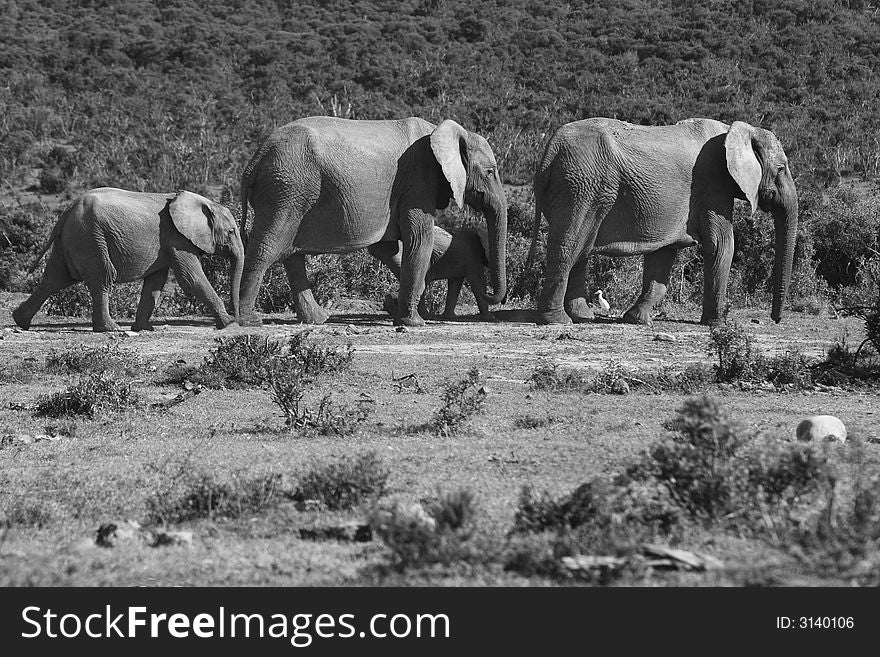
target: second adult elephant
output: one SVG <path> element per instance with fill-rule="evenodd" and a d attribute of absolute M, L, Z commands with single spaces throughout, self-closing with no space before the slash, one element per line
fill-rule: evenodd
<path fill-rule="evenodd" d="M 625 321 L 649 324 L 652 307 L 664 296 L 678 248 L 701 245 L 704 261 L 703 324 L 715 324 L 724 314 L 729 273 L 734 249 L 732 219 L 734 198 L 747 200 L 753 213 L 757 208 L 773 213 L 776 247 L 772 283 L 772 319 L 778 323 L 789 284 L 798 222 L 798 197 L 783 146 L 772 132 L 738 121 L 729 125 L 709 119 L 689 119 L 670 126 L 640 126 L 605 118 L 593 118 L 563 125 L 550 139 L 533 181 L 536 204 L 532 260 L 542 212 L 547 218 L 549 229 L 547 247 L 545 283 L 538 303 L 539 323 L 564 323 L 591 318 L 585 286 L 586 259 L 590 253 L 618 256 L 643 255 L 644 263 L 642 292 L 624 316 Z"/>
<path fill-rule="evenodd" d="M 278 128 L 265 139 L 247 165 L 242 178 L 243 235 L 245 231 L 248 201 L 253 206 L 254 218 L 247 245 L 241 292 L 241 322 L 248 325 L 259 323 L 253 307 L 265 272 L 274 262 L 283 261 L 288 277 L 298 318 L 307 323 L 323 323 L 329 314 L 315 302 L 306 274 L 305 255 L 349 252 L 383 242 L 402 242 L 399 302 L 395 324 L 419 326 L 425 323 L 417 311 L 433 249 L 433 212 L 446 207 L 452 198 L 459 208 L 466 204 L 485 215 L 489 234 L 489 267 L 492 290 L 473 290 L 489 304 L 501 303 L 506 295 L 505 261 L 506 257 L 507 205 L 494 155 L 486 140 L 449 119 L 436 126 L 418 118 L 383 121 L 365 121 L 311 116 Z"/>

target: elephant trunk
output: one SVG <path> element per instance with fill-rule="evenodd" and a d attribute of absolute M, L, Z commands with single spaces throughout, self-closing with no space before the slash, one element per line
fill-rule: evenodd
<path fill-rule="evenodd" d="M 781 321 L 782 308 L 785 301 L 790 281 L 798 227 L 798 201 L 792 182 L 791 189 L 786 189 L 782 195 L 781 202 L 774 206 L 772 213 L 774 220 L 775 244 L 775 255 L 773 271 L 772 306 L 771 318 L 777 323 Z"/>
<path fill-rule="evenodd" d="M 231 304 L 236 321 L 240 320 L 240 290 L 245 258 L 244 248 L 241 239 L 237 238 L 233 244 L 229 275 L 230 281 Z"/>
<path fill-rule="evenodd" d="M 490 281 L 495 294 L 489 295 L 487 290 L 484 296 L 486 303 L 491 305 L 504 303 L 507 293 L 506 268 L 507 218 L 506 202 L 502 199 L 500 203 L 487 205 L 484 209 L 489 237 L 489 248 L 488 259 L 490 271 Z"/>

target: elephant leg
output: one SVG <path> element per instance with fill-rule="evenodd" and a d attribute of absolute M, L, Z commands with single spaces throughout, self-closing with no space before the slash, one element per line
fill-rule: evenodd
<path fill-rule="evenodd" d="M 323 324 L 330 316 L 329 312 L 320 306 L 314 298 L 307 275 L 305 256 L 302 252 L 287 257 L 283 262 L 286 271 L 293 296 L 295 311 L 299 320 L 307 324 Z"/>
<path fill-rule="evenodd" d="M 456 278 L 449 278 L 447 281 L 447 291 L 445 307 L 443 314 L 443 319 L 454 319 L 456 316 L 455 309 L 457 305 L 464 279 L 461 276 Z M 474 292 L 482 315 L 484 306 L 488 307 L 482 299 L 479 292 Z M 472 286 L 474 290 L 486 290 L 485 284 L 482 288 L 477 288 Z"/>
<path fill-rule="evenodd" d="M 153 330 L 153 326 L 150 322 L 150 317 L 158 304 L 164 287 L 168 278 L 169 268 L 166 267 L 146 276 L 143 283 L 140 300 L 137 309 L 135 321 L 132 327 L 132 331 Z"/>
<path fill-rule="evenodd" d="M 564 225 L 561 221 L 550 222 L 550 232 L 548 239 L 545 280 L 538 302 L 538 323 L 543 324 L 561 323 L 565 324 L 572 323 L 572 318 L 566 311 L 566 301 L 570 300 L 569 307 L 574 306 L 576 311 L 584 310 L 578 307 L 577 299 L 585 294 L 582 281 L 569 295 L 568 290 L 573 267 L 577 279 L 582 279 L 586 264 L 586 259 L 593 247 L 598 233 L 600 213 L 594 209 L 583 207 L 571 213 L 572 219 Z M 578 320 L 587 319 L 577 311 L 574 317 Z"/>
<path fill-rule="evenodd" d="M 700 322 L 706 325 L 715 325 L 723 318 L 726 310 L 728 281 L 734 250 L 734 236 L 732 223 L 719 216 L 712 214 L 707 223 L 707 229 L 702 231 L 701 239 L 704 261 L 704 288 L 702 316 Z"/>
<path fill-rule="evenodd" d="M 120 326 L 111 318 L 109 311 L 109 296 L 112 289 L 112 284 L 108 281 L 88 282 L 92 305 L 92 323 L 94 332 L 113 332 L 122 330 Z"/>
<path fill-rule="evenodd" d="M 19 327 L 26 330 L 30 327 L 32 318 L 51 295 L 68 287 L 77 282 L 71 277 L 63 258 L 53 246 L 40 282 L 35 291 L 12 312 L 13 319 Z"/>
<path fill-rule="evenodd" d="M 433 248 L 433 217 L 421 210 L 409 209 L 401 223 L 401 232 L 403 248 L 401 268 L 400 290 L 398 300 L 398 313 L 394 320 L 394 324 L 415 327 L 426 324 L 418 313 L 418 303 L 425 289 L 425 283 Z"/>
<path fill-rule="evenodd" d="M 632 307 L 624 313 L 623 318 L 625 322 L 635 324 L 652 325 L 651 312 L 658 302 L 665 296 L 669 283 L 670 276 L 678 251 L 675 247 L 665 247 L 657 251 L 645 254 L 643 260 L 643 281 L 642 292 Z"/>
<path fill-rule="evenodd" d="M 565 310 L 574 322 L 594 320 L 594 313 L 587 300 L 586 281 L 586 269 L 588 260 L 585 255 L 576 262 L 569 273 L 565 296 Z"/>
<path fill-rule="evenodd" d="M 180 287 L 186 294 L 194 297 L 204 304 L 214 318 L 216 328 L 221 329 L 235 322 L 235 319 L 228 314 L 224 303 L 213 288 L 205 275 L 197 256 L 191 253 L 177 252 L 176 257 L 172 258 L 171 268 Z"/>
<path fill-rule="evenodd" d="M 367 247 L 368 252 L 374 257 L 380 260 L 388 268 L 399 282 L 401 275 L 401 257 L 399 245 L 398 241 L 385 241 L 378 242 Z"/>

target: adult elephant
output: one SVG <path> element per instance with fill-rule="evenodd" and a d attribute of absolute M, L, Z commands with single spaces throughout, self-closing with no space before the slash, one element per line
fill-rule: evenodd
<path fill-rule="evenodd" d="M 606 118 L 593 118 L 562 125 L 549 142 L 534 177 L 535 221 L 530 262 L 533 257 L 542 212 L 549 224 L 545 282 L 538 302 L 539 323 L 567 323 L 591 318 L 585 287 L 586 258 L 592 253 L 616 256 L 644 255 L 643 288 L 635 304 L 624 313 L 626 322 L 651 324 L 650 311 L 666 292 L 677 249 L 700 244 L 704 258 L 704 288 L 701 324 L 716 324 L 724 313 L 729 272 L 734 249 L 732 219 L 734 198 L 748 200 L 753 213 L 757 208 L 773 213 L 775 240 L 771 318 L 779 323 L 790 279 L 798 219 L 798 200 L 787 158 L 775 134 L 737 120 L 730 125 L 707 119 L 689 119 L 670 126 L 640 126 Z"/>
<path fill-rule="evenodd" d="M 136 192 L 113 188 L 97 188 L 84 193 L 61 214 L 49 239 L 32 267 L 33 272 L 46 250 L 51 250 L 42 278 L 34 293 L 14 310 L 12 319 L 23 329 L 29 328 L 32 318 L 49 296 L 79 281 L 85 282 L 92 296 L 92 325 L 94 331 L 115 331 L 121 329 L 109 315 L 109 294 L 114 283 L 143 279 L 143 287 L 132 330 L 151 330 L 150 317 L 159 299 L 170 269 L 184 292 L 201 300 L 214 316 L 216 327 L 222 328 L 234 322 L 235 318 L 227 313 L 225 305 L 206 278 L 199 259 L 202 255 L 216 253 L 230 258 L 231 301 L 234 315 L 238 314 L 238 293 L 244 261 L 244 251 L 236 220 L 227 208 L 202 196 L 186 191 L 169 194 Z"/>
<path fill-rule="evenodd" d="M 486 290 L 476 290 L 490 305 L 502 302 L 506 294 L 505 260 L 506 256 L 507 205 L 494 155 L 486 140 L 449 119 L 436 126 L 418 118 L 381 121 L 352 120 L 327 117 L 306 117 L 274 130 L 262 143 L 244 170 L 241 189 L 243 235 L 250 201 L 255 214 L 247 245 L 241 292 L 241 324 L 259 325 L 253 306 L 265 271 L 274 263 L 282 260 L 290 283 L 296 313 L 302 322 L 321 324 L 329 314 L 315 302 L 306 274 L 305 255 L 349 252 L 383 242 L 402 242 L 399 301 L 395 324 L 413 326 L 425 324 L 417 311 L 433 249 L 433 213 L 453 200 L 459 208 L 465 203 L 486 216 L 489 235 L 489 265 L 493 295 Z"/>

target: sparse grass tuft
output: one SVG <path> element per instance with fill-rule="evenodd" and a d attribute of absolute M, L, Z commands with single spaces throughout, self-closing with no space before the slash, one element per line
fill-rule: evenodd
<path fill-rule="evenodd" d="M 146 501 L 148 522 L 158 524 L 170 524 L 199 519 L 236 518 L 249 514 L 257 513 L 283 499 L 284 493 L 281 487 L 281 476 L 276 473 L 244 480 L 236 478 L 226 481 L 217 480 L 214 475 L 201 471 L 181 470 L 166 489 L 149 497 Z"/>
<path fill-rule="evenodd" d="M 464 423 L 483 410 L 488 393 L 483 375 L 475 365 L 469 370 L 464 378 L 458 381 L 451 381 L 446 383 L 442 394 L 443 405 L 436 410 L 432 418 L 427 425 L 434 434 L 445 436 L 452 436 L 458 433 Z"/>
<path fill-rule="evenodd" d="M 100 347 L 86 348 L 83 344 L 76 348 L 59 351 L 52 350 L 46 357 L 45 368 L 49 374 L 64 374 L 111 373 L 132 376 L 138 373 L 144 365 L 137 355 L 121 350 L 118 345 L 108 344 Z"/>
<path fill-rule="evenodd" d="M 24 501 L 19 498 L 15 498 L 10 501 L 0 517 L 0 527 L 8 529 L 19 527 L 30 527 L 41 528 L 48 524 L 52 519 L 52 515 L 48 509 L 39 502 L 31 501 Z"/>
<path fill-rule="evenodd" d="M 41 397 L 37 402 L 33 412 L 35 416 L 61 417 L 75 415 L 94 417 L 108 411 L 126 409 L 138 404 L 138 397 L 132 389 L 132 384 L 128 382 L 118 382 L 101 374 L 92 373 L 82 378 L 74 385 L 64 391 Z"/>

